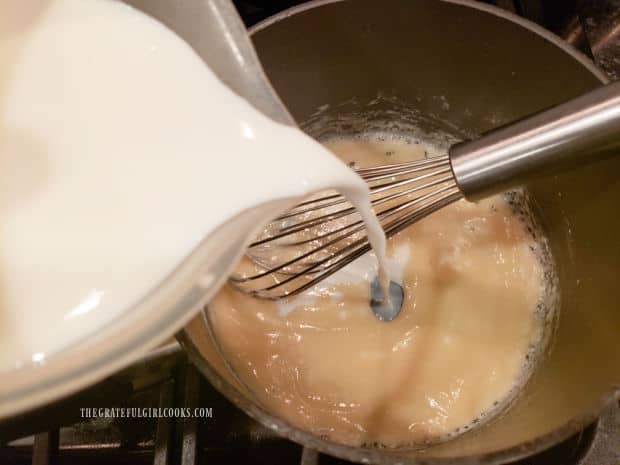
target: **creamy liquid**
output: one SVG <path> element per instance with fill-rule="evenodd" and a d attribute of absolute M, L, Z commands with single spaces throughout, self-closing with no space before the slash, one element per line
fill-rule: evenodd
<path fill-rule="evenodd" d="M 159 23 L 120 2 L 104 0 L 21 0 L 0 2 L 0 272 L 2 288 L 0 307 L 0 371 L 44 361 L 49 355 L 93 333 L 122 314 L 159 284 L 214 228 L 247 208 L 261 206 L 268 215 L 277 213 L 265 206 L 274 199 L 296 199 L 327 187 L 340 188 L 361 209 L 374 232 L 373 241 L 379 252 L 386 246 L 376 220 L 370 212 L 366 185 L 326 150 L 299 131 L 269 121 L 221 83 L 187 44 Z M 241 241 L 253 231 L 239 231 Z"/>
<path fill-rule="evenodd" d="M 388 241 L 388 259 L 393 278 L 405 288 L 405 303 L 400 315 L 390 323 L 378 321 L 369 310 L 369 281 L 372 277 L 372 259 L 365 256 L 304 295 L 286 302 L 255 301 L 230 288 L 223 289 L 209 305 L 208 316 L 221 350 L 239 380 L 245 384 L 267 410 L 301 428 L 336 441 L 354 445 L 375 443 L 392 447 L 437 441 L 467 431 L 503 408 L 527 378 L 533 348 L 542 341 L 542 324 L 536 309 L 543 295 L 543 268 L 535 252 L 537 245 L 503 198 L 493 197 L 476 204 L 460 201 L 411 226 Z M 398 141 L 365 141 L 355 140 L 330 143 L 328 147 L 349 163 L 354 161 L 361 167 L 421 158 L 430 148 Z"/>

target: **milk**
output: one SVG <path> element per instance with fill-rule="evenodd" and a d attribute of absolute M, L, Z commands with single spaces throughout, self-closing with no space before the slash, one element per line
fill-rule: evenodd
<path fill-rule="evenodd" d="M 367 186 L 340 161 L 297 129 L 275 124 L 225 87 L 185 42 L 156 21 L 119 2 L 108 0 L 26 0 L 0 3 L 0 257 L 2 296 L 0 303 L 0 372 L 40 362 L 96 332 L 122 315 L 168 277 L 175 267 L 221 224 L 248 209 L 263 208 L 285 199 L 291 204 L 310 193 L 335 187 L 348 194 L 374 231 L 370 236 L 379 257 L 384 255 L 385 239 L 369 206 Z M 229 240 L 247 244 L 253 231 L 243 230 Z"/>

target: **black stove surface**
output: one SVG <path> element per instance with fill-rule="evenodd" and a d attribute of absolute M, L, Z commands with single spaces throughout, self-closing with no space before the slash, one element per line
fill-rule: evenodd
<path fill-rule="evenodd" d="M 133 366 L 69 398 L 0 423 L 0 465 L 97 465 L 101 464 L 130 465 L 259 465 L 266 464 L 341 465 L 348 462 L 317 453 L 278 436 L 245 415 L 211 387 L 187 361 L 177 347 L 171 346 L 156 357 Z M 559 35 L 589 56 L 615 80 L 620 74 L 620 0 L 490 0 L 485 3 L 492 3 L 535 21 Z M 586 429 L 554 447 L 514 464 L 521 465 L 620 465 L 620 406 L 615 405 Z M 192 408 L 196 406 L 211 408 L 211 415 L 204 418 L 82 418 L 80 409 L 85 407 Z M 247 26 L 251 25 L 279 11 L 304 2 L 297 0 L 234 0 Z"/>
<path fill-rule="evenodd" d="M 180 351 L 176 350 L 162 358 L 126 370 L 85 391 L 59 402 L 0 424 L 0 438 L 7 443 L 0 447 L 0 464 L 5 465 L 101 465 L 113 463 L 117 465 L 268 465 L 279 464 L 322 465 L 345 465 L 349 462 L 318 453 L 282 438 L 245 415 L 222 396 L 201 376 Z M 615 465 L 620 463 L 620 407 L 615 407 L 586 429 L 552 448 L 513 464 L 518 465 Z M 84 406 L 92 408 L 102 407 L 145 408 L 183 408 L 206 407 L 211 409 L 211 417 L 201 418 L 100 418 L 85 420 L 79 417 Z"/>

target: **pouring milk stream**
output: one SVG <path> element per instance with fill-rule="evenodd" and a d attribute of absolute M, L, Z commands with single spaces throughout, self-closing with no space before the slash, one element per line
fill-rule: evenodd
<path fill-rule="evenodd" d="M 385 255 L 385 237 L 370 207 L 367 185 L 342 162 L 299 130 L 272 122 L 222 84 L 186 43 L 158 22 L 120 2 L 108 0 L 30 0 L 0 4 L 0 201 L 2 215 L 0 265 L 2 278 L 0 371 L 5 372 L 32 363 L 40 363 L 115 319 L 161 283 L 192 250 L 219 225 L 248 209 L 262 208 L 271 213 L 270 202 L 288 199 L 291 204 L 312 192 L 337 187 L 362 213 L 377 257 Z M 229 240 L 247 244 L 254 231 L 240 230 Z"/>

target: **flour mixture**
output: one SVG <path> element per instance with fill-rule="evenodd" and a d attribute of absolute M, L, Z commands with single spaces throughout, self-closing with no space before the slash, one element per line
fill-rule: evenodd
<path fill-rule="evenodd" d="M 343 443 L 395 447 L 443 440 L 476 427 L 507 405 L 528 376 L 544 337 L 540 305 L 545 293 L 541 246 L 528 233 L 527 225 L 499 195 L 476 204 L 460 201 L 434 214 L 391 238 L 387 246 L 392 278 L 405 288 L 405 304 L 399 316 L 390 323 L 378 321 L 369 309 L 369 282 L 374 274 L 372 257 L 362 258 L 302 296 L 283 302 L 257 301 L 227 287 L 211 302 L 208 314 L 218 343 L 234 372 L 268 411 L 312 433 Z M 327 145 L 345 161 L 362 166 L 397 163 L 425 156 L 433 148 L 396 139 L 388 140 L 340 140 Z"/>

